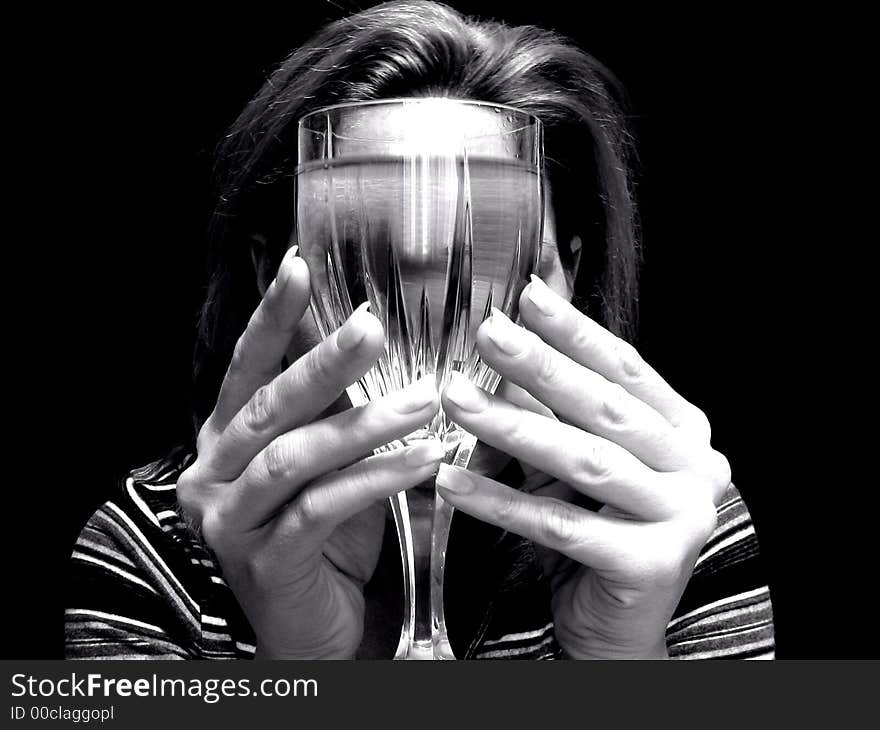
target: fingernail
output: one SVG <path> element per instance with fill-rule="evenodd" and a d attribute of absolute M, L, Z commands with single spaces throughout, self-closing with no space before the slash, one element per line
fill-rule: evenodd
<path fill-rule="evenodd" d="M 295 257 L 299 246 L 294 245 L 286 252 L 283 258 L 275 277 L 270 285 L 273 293 L 280 296 L 283 292 L 287 284 L 289 278 L 285 268 L 286 259 Z"/>
<path fill-rule="evenodd" d="M 267 298 L 275 296 L 277 291 L 284 283 L 279 279 L 280 271 L 272 280 L 266 289 L 264 296 Z"/>
<path fill-rule="evenodd" d="M 488 399 L 484 393 L 470 382 L 467 377 L 455 370 L 451 375 L 449 383 L 445 391 L 446 398 L 463 410 L 474 413 L 484 410 L 488 404 Z"/>
<path fill-rule="evenodd" d="M 337 346 L 340 351 L 352 351 L 362 342 L 366 335 L 366 330 L 363 324 L 365 314 L 369 308 L 369 302 L 364 302 L 358 307 L 340 329 L 337 335 Z"/>
<path fill-rule="evenodd" d="M 388 395 L 388 401 L 392 408 L 399 413 L 404 414 L 417 412 L 436 402 L 438 395 L 435 380 L 435 376 L 431 375 L 421 379 L 404 389 Z"/>
<path fill-rule="evenodd" d="M 475 491 L 476 487 L 476 483 L 471 474 L 466 470 L 445 464 L 441 464 L 436 477 L 436 486 L 453 494 L 458 495 L 466 495 Z"/>
<path fill-rule="evenodd" d="M 526 346 L 524 334 L 521 328 L 512 322 L 499 309 L 492 307 L 492 313 L 485 326 L 486 335 L 501 351 L 508 355 L 513 356 L 521 354 Z"/>
<path fill-rule="evenodd" d="M 543 316 L 553 316 L 557 311 L 557 297 L 540 278 L 533 274 L 531 276 L 531 283 L 528 290 L 528 298 Z"/>
<path fill-rule="evenodd" d="M 404 460 L 406 466 L 414 468 L 422 467 L 441 460 L 445 457 L 445 451 L 441 442 L 437 439 L 432 438 L 417 443 L 408 447 Z"/>

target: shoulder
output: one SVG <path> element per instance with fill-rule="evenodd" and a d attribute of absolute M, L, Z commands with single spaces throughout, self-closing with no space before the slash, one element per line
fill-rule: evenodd
<path fill-rule="evenodd" d="M 99 522 L 107 525 L 118 536 L 123 538 L 127 532 L 136 542 L 155 544 L 159 548 L 170 542 L 180 542 L 174 537 L 182 537 L 186 525 L 177 503 L 176 486 L 179 476 L 193 460 L 192 454 L 182 453 L 171 458 L 160 460 L 131 471 L 122 481 L 114 495 L 96 511 L 89 523 Z M 163 534 L 167 539 L 159 539 Z"/>
<path fill-rule="evenodd" d="M 84 548 L 99 542 L 104 547 L 103 554 L 125 559 L 153 573 L 187 573 L 180 568 L 183 555 L 200 547 L 194 535 L 190 534 L 178 505 L 176 495 L 177 479 L 193 458 L 184 454 L 172 460 L 162 460 L 132 471 L 124 478 L 113 496 L 96 510 L 87 523 L 77 542 L 77 548 Z M 74 552 L 74 560 L 83 557 Z"/>
<path fill-rule="evenodd" d="M 186 526 L 176 499 L 176 480 L 192 460 L 192 455 L 180 454 L 129 472 L 114 496 L 94 512 L 77 539 L 72 556 L 66 625 L 68 655 L 77 653 L 75 643 L 84 646 L 104 645 L 107 652 L 120 656 L 120 634 L 151 650 L 164 643 L 178 647 L 184 655 L 205 658 L 229 658 L 252 655 L 253 648 L 249 630 L 211 553 Z"/>

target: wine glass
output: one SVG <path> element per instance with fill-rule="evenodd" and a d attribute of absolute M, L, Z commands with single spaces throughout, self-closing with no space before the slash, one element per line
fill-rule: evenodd
<path fill-rule="evenodd" d="M 434 376 L 441 390 L 455 370 L 491 392 L 501 378 L 481 361 L 475 345 L 475 332 L 494 306 L 515 320 L 519 297 L 538 261 L 543 224 L 542 126 L 537 118 L 513 107 L 444 98 L 413 98 L 337 105 L 314 111 L 299 121 L 296 184 L 297 244 L 310 269 L 312 293 L 311 309 L 323 338 L 340 326 L 365 300 L 385 328 L 386 344 L 378 363 L 347 392 L 354 406 L 403 388 L 421 377 Z M 404 572 L 404 620 L 395 659 L 455 659 L 447 637 L 443 606 L 443 574 L 452 507 L 441 498 L 432 480 L 391 498 Z M 432 437 L 443 440 L 447 463 L 466 467 L 477 440 L 449 420 L 441 410 L 428 425 L 385 449 Z"/>

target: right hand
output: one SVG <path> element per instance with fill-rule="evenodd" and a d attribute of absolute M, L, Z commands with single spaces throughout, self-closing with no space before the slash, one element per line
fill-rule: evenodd
<path fill-rule="evenodd" d="M 384 499 L 433 477 L 444 454 L 438 441 L 428 441 L 361 459 L 375 449 L 426 424 L 439 409 L 439 396 L 431 378 L 384 398 L 319 419 L 320 414 L 371 367 L 383 349 L 384 335 L 379 321 L 364 308 L 357 310 L 340 329 L 280 373 L 282 360 L 309 302 L 309 276 L 305 261 L 289 252 L 238 342 L 214 409 L 198 434 L 196 461 L 178 478 L 178 501 L 219 561 L 225 577 L 255 631 L 259 658 L 353 658 L 362 638 L 365 610 L 363 587 L 377 565 L 384 524 Z"/>

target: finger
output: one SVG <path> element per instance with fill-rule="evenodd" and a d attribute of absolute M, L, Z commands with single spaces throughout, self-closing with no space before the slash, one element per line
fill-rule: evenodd
<path fill-rule="evenodd" d="M 561 553 L 580 563 L 602 570 L 612 570 L 620 566 L 621 545 L 625 545 L 635 537 L 635 530 L 640 524 L 596 514 L 560 500 L 523 493 L 493 480 L 456 467 L 441 464 L 435 480 L 441 496 L 457 508 L 479 519 L 524 537 L 538 544 Z"/>
<path fill-rule="evenodd" d="M 591 498 L 646 519 L 662 519 L 673 513 L 678 495 L 664 480 L 664 475 L 649 468 L 621 446 L 562 422 L 555 421 L 492 396 L 473 385 L 466 377 L 454 374 L 443 394 L 443 408 L 451 419 L 486 443 L 523 461 L 544 473 L 557 477 Z"/>
<path fill-rule="evenodd" d="M 620 445 L 650 467 L 664 471 L 676 470 L 687 466 L 693 458 L 694 441 L 675 429 L 669 421 L 647 404 L 597 373 L 579 364 L 541 340 L 536 334 L 516 325 L 498 310 L 494 310 L 492 316 L 483 323 L 477 333 L 477 344 L 482 359 L 504 377 L 522 387 L 568 422 Z"/>
<path fill-rule="evenodd" d="M 427 439 L 404 447 L 369 457 L 346 468 L 323 477 L 306 487 L 288 509 L 279 524 L 279 529 L 303 531 L 320 543 L 338 526 L 378 501 L 432 479 L 445 455 L 441 442 L 436 439 Z"/>
<path fill-rule="evenodd" d="M 550 418 L 557 419 L 552 410 L 542 403 L 521 387 L 508 380 L 503 379 L 496 390 L 496 394 L 509 402 L 526 409 Z"/>
<path fill-rule="evenodd" d="M 378 320 L 366 310 L 366 304 L 358 308 L 341 327 L 295 362 L 283 373 L 257 390 L 224 430 L 205 462 L 218 479 L 231 480 L 238 476 L 251 460 L 274 438 L 312 420 L 338 398 L 342 391 L 365 374 L 381 353 L 384 341 L 383 329 Z"/>
<path fill-rule="evenodd" d="M 439 409 L 439 398 L 433 376 L 429 376 L 404 389 L 357 408 L 353 408 L 288 432 L 274 439 L 255 457 L 235 484 L 235 502 L 233 511 L 237 518 L 253 524 L 261 524 L 282 506 L 295 497 L 304 486 L 316 478 L 351 463 L 390 441 L 407 436 L 426 424 Z"/>
<path fill-rule="evenodd" d="M 309 272 L 304 260 L 296 256 L 296 247 L 292 247 L 285 255 L 278 272 L 237 343 L 218 396 L 217 403 L 209 421 L 214 432 L 220 433 L 260 386 L 268 382 L 277 375 L 293 334 L 309 303 Z"/>
<path fill-rule="evenodd" d="M 660 413 L 675 426 L 698 432 L 708 439 L 708 423 L 703 413 L 679 394 L 649 365 L 644 361 L 633 346 L 619 338 L 579 311 L 552 290 L 536 276 L 532 276 L 532 281 L 523 291 L 520 300 L 520 316 L 526 327 L 538 334 L 545 342 L 574 361 L 616 383 Z"/>

